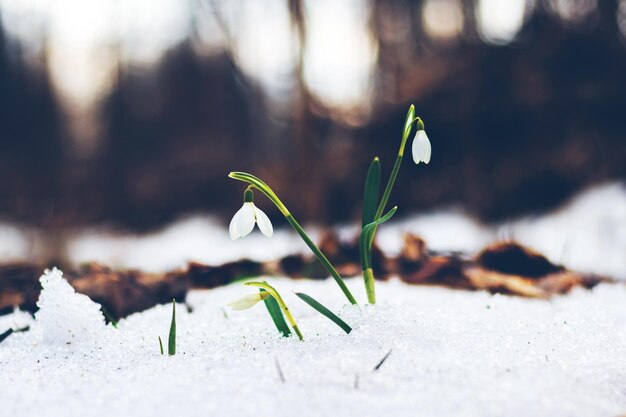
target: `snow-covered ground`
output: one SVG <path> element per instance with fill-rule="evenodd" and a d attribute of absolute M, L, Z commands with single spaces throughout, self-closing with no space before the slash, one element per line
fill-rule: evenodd
<path fill-rule="evenodd" d="M 447 251 L 452 250 L 474 253 L 493 241 L 500 239 L 515 239 L 543 253 L 553 261 L 583 272 L 599 273 L 626 280 L 626 188 L 623 184 L 612 183 L 590 189 L 578 196 L 555 212 L 491 226 L 480 224 L 459 209 L 445 209 L 430 213 L 401 217 L 409 208 L 401 207 L 397 218 L 381 227 L 378 233 L 378 241 L 383 249 L 390 254 L 398 253 L 402 242 L 402 234 L 408 231 L 422 235 L 431 249 Z M 224 224 L 208 216 L 194 216 L 179 221 L 159 232 L 140 236 L 116 233 L 106 229 L 81 231 L 71 235 L 67 244 L 70 259 L 77 263 L 96 260 L 120 268 L 138 268 L 150 271 L 161 272 L 184 266 L 189 261 L 218 264 L 246 257 L 257 260 L 270 260 L 298 252 L 308 253 L 308 248 L 285 222 L 274 224 L 278 229 L 271 240 L 256 231 L 242 240 L 232 241 Z M 29 258 L 42 252 L 42 239 L 38 238 L 37 232 L 0 224 L 0 257 L 3 261 Z M 347 237 L 355 236 L 356 226 L 340 227 L 341 235 Z M 319 228 L 307 227 L 314 239 L 319 235 Z"/>
<path fill-rule="evenodd" d="M 118 329 L 105 325 L 96 304 L 76 293 L 55 272 L 43 280 L 45 287 L 36 321 L 20 312 L 0 318 L 0 329 L 30 324 L 31 331 L 12 335 L 0 344 L 0 416 L 188 416 L 425 416 L 585 416 L 618 416 L 626 414 L 626 286 L 604 284 L 591 291 L 576 289 L 572 294 L 544 301 L 420 286 L 394 281 L 378 283 L 379 306 L 348 306 L 333 280 L 319 281 L 270 279 L 287 301 L 300 325 L 306 341 L 279 338 L 262 304 L 241 313 L 221 310 L 227 302 L 253 290 L 239 285 L 190 293 L 188 301 L 194 312 L 190 313 L 180 304 L 177 310 L 178 354 L 172 357 L 159 355 L 157 335 L 166 340 L 172 307 L 162 305 L 120 321 Z M 349 335 L 297 299 L 290 291 L 305 291 L 331 308 L 354 328 Z M 361 300 L 364 296 L 360 280 L 347 282 Z M 376 372 L 372 370 L 390 350 L 390 356 Z"/>

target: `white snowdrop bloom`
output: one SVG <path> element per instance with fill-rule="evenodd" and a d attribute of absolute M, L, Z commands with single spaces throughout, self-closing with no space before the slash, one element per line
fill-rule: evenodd
<path fill-rule="evenodd" d="M 271 237 L 273 233 L 273 227 L 267 215 L 260 209 L 256 207 L 252 201 L 248 201 L 243 204 L 242 208 L 235 213 L 230 223 L 229 229 L 230 237 L 234 240 L 247 235 L 253 230 L 255 222 L 257 223 L 259 228 L 264 235 L 268 237 Z"/>
<path fill-rule="evenodd" d="M 239 311 L 248 309 L 254 306 L 260 301 L 267 299 L 269 296 L 269 292 L 260 292 L 246 295 L 227 304 L 233 310 Z"/>
<path fill-rule="evenodd" d="M 418 130 L 415 136 L 412 146 L 412 153 L 413 159 L 416 164 L 419 164 L 419 162 L 429 163 L 431 156 L 431 144 L 425 131 L 423 130 Z"/>

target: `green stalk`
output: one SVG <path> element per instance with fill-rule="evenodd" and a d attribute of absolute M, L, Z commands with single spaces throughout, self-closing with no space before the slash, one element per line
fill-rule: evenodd
<path fill-rule="evenodd" d="M 251 186 L 257 189 L 269 198 L 274 203 L 294 229 L 300 236 L 328 272 L 334 279 L 350 303 L 357 304 L 355 299 L 349 290 L 342 278 L 327 258 L 309 237 L 303 229 L 291 214 L 282 202 L 269 186 L 258 178 L 250 174 L 242 172 L 231 172 L 228 177 L 251 184 Z"/>
<path fill-rule="evenodd" d="M 375 280 L 372 268 L 368 267 L 362 271 L 368 301 L 371 305 L 376 303 L 375 287 Z"/>
<path fill-rule="evenodd" d="M 388 201 L 400 168 L 402 162 L 405 143 L 406 141 L 403 139 L 400 150 L 398 154 L 390 176 L 379 205 L 375 215 L 374 220 L 376 220 L 380 218 L 383 212 Z"/>
<path fill-rule="evenodd" d="M 417 121 L 419 126 L 420 122 L 424 128 L 420 118 L 414 118 L 414 106 L 411 105 L 406 119 L 401 142 L 396 160 L 379 205 L 374 220 L 376 220 L 381 217 L 389 198 L 397 177 L 402 161 L 406 144 L 412 129 L 413 122 Z"/>
<path fill-rule="evenodd" d="M 266 283 L 260 282 L 248 282 L 243 285 L 252 286 L 264 289 L 276 300 L 279 305 L 294 331 L 298 336 L 300 340 L 303 340 L 303 336 L 298 327 L 296 322 L 283 299 L 279 294 L 273 287 Z"/>
<path fill-rule="evenodd" d="M 380 219 L 387 204 L 401 166 L 402 161 L 406 144 L 411 132 L 413 123 L 417 120 L 419 129 L 420 123 L 423 130 L 423 124 L 419 118 L 415 118 L 415 108 L 411 104 L 406 118 L 401 141 L 396 160 L 374 217 L 374 223 Z M 375 224 L 367 242 L 367 252 L 361 257 L 362 271 L 369 303 L 375 304 L 375 281 L 373 271 L 371 268 L 371 249 L 378 225 L 379 224 Z"/>
<path fill-rule="evenodd" d="M 286 216 L 287 221 L 288 221 L 300 236 L 318 259 L 335 280 L 346 297 L 351 304 L 358 304 L 349 290 L 342 278 L 324 254 L 319 249 L 315 244 L 308 236 L 304 230 L 295 219 L 292 215 Z"/>
<path fill-rule="evenodd" d="M 397 206 L 396 206 L 383 216 L 365 226 L 362 230 L 359 239 L 359 249 L 362 267 L 364 282 L 369 303 L 374 304 L 376 300 L 375 293 L 375 281 L 371 263 L 371 246 L 372 236 L 378 226 L 379 225 L 389 220 L 394 215 L 397 210 Z"/>

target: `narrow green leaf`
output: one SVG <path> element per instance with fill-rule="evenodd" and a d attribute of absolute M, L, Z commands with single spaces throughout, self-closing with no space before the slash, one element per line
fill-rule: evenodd
<path fill-rule="evenodd" d="M 359 248 L 362 262 L 364 263 L 363 268 L 364 269 L 371 267 L 371 257 L 370 244 L 372 236 L 378 226 L 383 223 L 387 221 L 394 215 L 397 210 L 397 206 L 392 208 L 392 209 L 379 219 L 372 222 L 367 225 L 362 229 L 359 240 Z"/>
<path fill-rule="evenodd" d="M 176 318 L 175 320 L 176 312 L 176 303 L 174 299 L 172 302 L 172 316 L 169 333 L 168 342 L 168 355 L 176 355 Z"/>
<path fill-rule="evenodd" d="M 375 216 L 378 205 L 378 200 L 380 184 L 380 179 L 381 171 L 379 158 L 375 157 L 371 163 L 368 170 L 365 184 L 362 214 L 362 228 L 373 221 Z"/>
<path fill-rule="evenodd" d="M 295 293 L 297 296 L 321 314 L 325 316 L 332 321 L 341 328 L 348 334 L 352 331 L 352 328 L 345 322 L 331 311 L 309 295 L 302 293 Z"/>
<path fill-rule="evenodd" d="M 273 297 L 269 297 L 264 300 L 265 306 L 279 332 L 285 337 L 291 336 L 291 330 L 286 322 L 281 309 L 277 301 Z M 261 288 L 259 292 L 264 292 L 267 291 Z"/>
<path fill-rule="evenodd" d="M 162 340 L 160 336 L 158 336 L 159 345 L 160 347 L 160 351 L 161 355 L 164 355 L 164 350 Z"/>

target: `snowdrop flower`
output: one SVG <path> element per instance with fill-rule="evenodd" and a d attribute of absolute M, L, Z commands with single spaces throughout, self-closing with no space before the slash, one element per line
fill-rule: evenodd
<path fill-rule="evenodd" d="M 253 307 L 260 301 L 267 299 L 271 295 L 267 292 L 260 292 L 258 293 L 249 294 L 237 300 L 228 303 L 228 305 L 232 310 L 239 311 L 248 309 Z"/>
<path fill-rule="evenodd" d="M 230 237 L 234 240 L 247 235 L 253 230 L 255 223 L 256 223 L 263 234 L 268 237 L 271 237 L 273 233 L 273 228 L 269 219 L 265 213 L 254 205 L 253 200 L 253 191 L 247 188 L 244 194 L 244 203 L 241 209 L 238 210 L 233 217 L 230 223 L 229 228 Z"/>
<path fill-rule="evenodd" d="M 419 164 L 419 162 L 429 163 L 431 156 L 431 144 L 426 133 L 423 129 L 419 129 L 416 134 L 412 146 L 412 153 L 413 159 L 416 164 Z"/>

